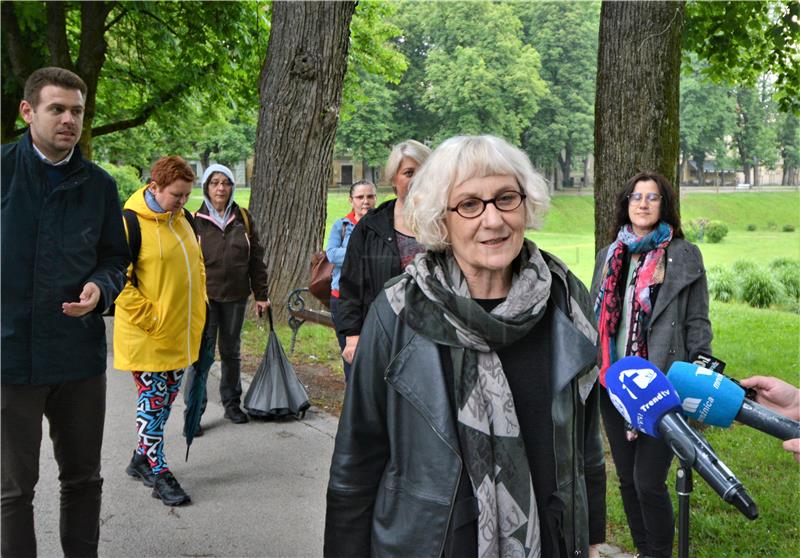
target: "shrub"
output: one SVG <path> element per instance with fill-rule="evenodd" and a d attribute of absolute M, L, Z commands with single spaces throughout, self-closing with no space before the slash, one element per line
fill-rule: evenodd
<path fill-rule="evenodd" d="M 706 226 L 709 224 L 709 220 L 705 218 L 698 218 L 688 222 L 684 226 L 684 234 L 687 241 L 696 243 L 705 241 L 704 240 Z"/>
<path fill-rule="evenodd" d="M 766 225 L 766 228 L 771 231 L 776 230 L 777 228 L 777 224 L 773 221 L 768 221 Z"/>
<path fill-rule="evenodd" d="M 723 302 L 730 302 L 735 300 L 736 296 L 737 285 L 736 278 L 733 272 L 729 270 L 717 267 L 708 270 L 709 293 L 713 299 Z"/>
<path fill-rule="evenodd" d="M 800 275 L 797 270 L 790 267 L 783 267 L 776 270 L 777 279 L 782 286 L 784 291 L 789 298 L 795 301 L 800 301 Z"/>
<path fill-rule="evenodd" d="M 755 231 L 757 230 L 757 226 L 754 224 L 749 224 L 746 226 L 746 230 L 750 232 Z"/>
<path fill-rule="evenodd" d="M 800 260 L 792 259 L 793 258 L 782 257 L 774 260 L 769 264 L 769 268 L 775 270 L 779 270 L 785 268 L 790 268 L 796 272 L 796 273 L 800 273 Z"/>
<path fill-rule="evenodd" d="M 746 260 L 738 260 L 732 264 L 732 269 L 734 274 L 740 278 L 754 271 L 757 267 L 753 262 Z"/>
<path fill-rule="evenodd" d="M 705 228 L 705 239 L 710 243 L 718 243 L 728 234 L 728 227 L 724 223 L 717 221 L 710 221 Z"/>
<path fill-rule="evenodd" d="M 751 306 L 759 308 L 767 308 L 779 298 L 780 292 L 780 288 L 777 282 L 770 274 L 763 270 L 755 268 L 748 272 L 743 278 L 742 283 L 742 299 Z"/>
<path fill-rule="evenodd" d="M 143 185 L 142 181 L 137 170 L 130 166 L 125 165 L 121 166 L 115 165 L 112 163 L 104 162 L 99 165 L 113 177 L 117 184 L 120 200 L 122 204 L 136 191 Z"/>
<path fill-rule="evenodd" d="M 785 224 L 782 228 L 783 232 L 794 232 L 795 230 L 795 226 L 791 224 Z"/>

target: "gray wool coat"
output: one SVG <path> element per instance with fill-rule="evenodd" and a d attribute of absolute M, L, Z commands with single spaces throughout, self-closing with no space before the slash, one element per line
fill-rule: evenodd
<path fill-rule="evenodd" d="M 700 250 L 695 245 L 681 238 L 674 238 L 666 249 L 667 264 L 664 282 L 659 290 L 647 330 L 648 360 L 666 374 L 674 361 L 691 361 L 700 351 L 711 355 L 712 328 L 708 317 L 709 301 L 706 275 Z M 608 249 L 607 245 L 597 253 L 591 289 L 592 300 L 595 301 L 602 281 L 601 273 Z"/>

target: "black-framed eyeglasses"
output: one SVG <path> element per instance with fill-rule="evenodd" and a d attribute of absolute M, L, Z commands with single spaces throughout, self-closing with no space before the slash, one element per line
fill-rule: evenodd
<path fill-rule="evenodd" d="M 514 190 L 510 190 L 499 194 L 493 198 L 484 200 L 479 198 L 468 198 L 461 201 L 454 207 L 447 207 L 449 211 L 456 212 L 462 217 L 468 219 L 476 218 L 483 214 L 488 204 L 493 204 L 499 211 L 508 212 L 518 209 L 527 195 Z"/>
<path fill-rule="evenodd" d="M 629 204 L 641 204 L 642 200 L 646 199 L 648 203 L 655 203 L 660 202 L 661 198 L 662 198 L 661 194 L 655 193 L 653 192 L 647 193 L 645 197 L 641 192 L 635 192 L 626 196 L 628 200 Z"/>

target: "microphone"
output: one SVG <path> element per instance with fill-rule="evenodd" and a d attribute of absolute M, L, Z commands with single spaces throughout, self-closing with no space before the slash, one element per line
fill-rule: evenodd
<path fill-rule="evenodd" d="M 745 398 L 745 390 L 730 379 L 719 373 L 697 365 L 684 362 L 674 362 L 666 376 L 678 392 L 684 414 L 702 423 L 725 428 L 729 427 L 734 420 L 782 440 L 800 438 L 800 423 L 777 413 L 757 403 Z"/>
<path fill-rule="evenodd" d="M 684 465 L 693 467 L 709 485 L 727 502 L 733 505 L 749 519 L 754 520 L 758 515 L 757 507 L 743 486 L 728 467 L 718 459 L 713 449 L 705 439 L 691 428 L 680 413 L 680 401 L 673 387 L 661 371 L 648 361 L 636 356 L 629 356 L 621 359 L 613 364 L 606 373 L 606 387 L 612 403 L 624 418 L 637 429 L 650 436 L 663 439 Z"/>

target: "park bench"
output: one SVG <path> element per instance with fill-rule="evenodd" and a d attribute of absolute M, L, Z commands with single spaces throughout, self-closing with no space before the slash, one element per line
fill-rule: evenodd
<path fill-rule="evenodd" d="M 310 322 L 333 328 L 335 328 L 330 311 L 318 310 L 306 307 L 306 302 L 302 295 L 309 292 L 309 288 L 299 288 L 292 291 L 289 295 L 287 303 L 287 307 L 289 315 L 288 322 L 292 332 L 290 347 L 290 354 L 292 353 L 295 345 L 296 337 L 301 326 L 306 322 Z"/>

